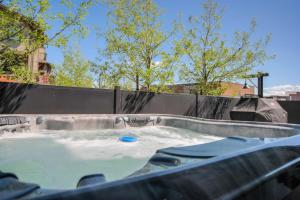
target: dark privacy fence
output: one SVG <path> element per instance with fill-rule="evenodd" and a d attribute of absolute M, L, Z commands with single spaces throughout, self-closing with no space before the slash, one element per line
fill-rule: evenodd
<path fill-rule="evenodd" d="M 0 83 L 0 113 L 5 114 L 74 114 L 87 113 L 92 114 L 113 113 L 113 101 L 114 95 L 113 90 L 103 90 L 63 87 L 57 87 L 27 84 L 7 83 Z"/>
<path fill-rule="evenodd" d="M 11 83 L 0 83 L 0 113 L 3 114 L 115 114 L 113 113 L 122 114 L 153 113 L 168 114 L 172 114 L 198 117 L 212 119 L 230 119 L 230 111 L 238 102 L 239 98 L 218 97 L 208 96 L 202 96 L 190 94 L 162 94 L 142 92 L 134 92 L 124 91 L 117 89 L 113 90 L 67 87 L 63 87 L 39 85 Z M 300 102 L 279 102 L 283 108 L 287 110 L 289 115 L 289 121 L 292 123 L 300 123 Z"/>
<path fill-rule="evenodd" d="M 235 98 L 216 97 L 204 96 L 199 96 L 191 94 L 161 94 L 141 92 L 134 92 L 120 91 L 120 96 L 119 103 L 120 101 L 119 113 L 150 113 L 173 114 L 189 116 L 195 116 L 204 118 L 215 119 L 230 119 L 229 113 L 232 107 L 237 103 L 239 99 Z"/>
<path fill-rule="evenodd" d="M 300 124 L 300 101 L 278 101 L 282 108 L 288 112 L 288 122 L 291 123 L 295 123 Z"/>

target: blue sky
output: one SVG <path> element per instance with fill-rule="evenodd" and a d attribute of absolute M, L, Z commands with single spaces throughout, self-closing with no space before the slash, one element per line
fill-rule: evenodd
<path fill-rule="evenodd" d="M 216 0 L 225 10 L 223 18 L 222 32 L 229 38 L 234 31 L 248 30 L 251 19 L 255 18 L 257 22 L 257 30 L 254 36 L 256 38 L 261 38 L 268 33 L 272 33 L 272 40 L 267 49 L 267 53 L 276 55 L 276 59 L 266 62 L 264 66 L 257 66 L 256 70 L 270 72 L 270 77 L 265 79 L 265 87 L 271 87 L 281 85 L 300 85 L 300 0 Z M 107 9 L 103 5 L 99 5 L 90 9 L 89 14 L 84 22 L 89 28 L 90 32 L 88 37 L 82 40 L 74 39 L 80 46 L 82 54 L 88 59 L 95 60 L 97 53 L 97 49 L 105 46 L 103 39 L 96 37 L 95 25 L 102 31 L 106 31 L 107 21 L 106 13 Z M 189 15 L 200 16 L 202 12 L 201 4 L 204 0 L 156 0 L 156 2 L 163 11 L 162 20 L 164 25 L 163 29 L 168 30 L 171 28 L 171 22 L 178 17 L 179 12 L 182 14 L 182 22 L 185 23 Z M 48 47 L 47 51 L 48 55 L 48 60 L 52 63 L 58 64 L 62 62 L 63 58 L 61 50 L 53 47 Z"/>

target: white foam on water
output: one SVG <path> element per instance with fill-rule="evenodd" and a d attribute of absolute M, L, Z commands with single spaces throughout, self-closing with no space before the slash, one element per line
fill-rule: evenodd
<path fill-rule="evenodd" d="M 103 130 L 96 132 L 85 132 L 69 134 L 65 137 L 67 135 L 57 135 L 56 142 L 63 144 L 67 148 L 76 156 L 81 159 L 117 159 L 126 156 L 134 158 L 143 158 L 152 156 L 158 149 L 174 146 L 183 146 L 206 143 L 223 138 L 201 134 L 196 134 L 193 132 L 181 129 L 180 131 L 174 128 L 156 127 L 144 127 L 142 128 L 131 128 L 115 130 Z M 138 141 L 130 143 L 123 142 L 119 140 L 119 137 L 129 135 L 137 137 Z"/>
<path fill-rule="evenodd" d="M 7 134 L 0 136 L 0 170 L 10 172 L 16 173 L 21 181 L 34 182 L 44 187 L 53 188 L 74 188 L 79 178 L 84 175 L 96 173 L 103 173 L 110 180 L 122 178 L 141 168 L 154 153 L 159 149 L 174 146 L 184 146 L 205 143 L 221 139 L 221 137 L 217 137 L 194 132 L 189 130 L 167 127 L 143 127 L 139 128 L 111 129 L 106 129 L 94 131 L 44 131 L 37 133 Z M 119 137 L 127 135 L 134 136 L 139 140 L 137 142 L 127 143 L 119 140 Z"/>

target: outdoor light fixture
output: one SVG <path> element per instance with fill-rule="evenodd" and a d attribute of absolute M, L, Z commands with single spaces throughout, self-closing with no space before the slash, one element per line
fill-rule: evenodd
<path fill-rule="evenodd" d="M 245 81 L 243 88 L 244 89 L 248 89 L 249 87 L 246 80 Z"/>
<path fill-rule="evenodd" d="M 254 86 L 258 89 L 258 97 L 263 98 L 263 78 L 269 76 L 269 74 L 268 73 L 258 72 L 256 74 L 252 74 L 244 76 L 243 78 L 245 78 L 245 83 L 243 87 L 243 89 L 247 89 L 248 87 L 246 80 L 248 79 L 250 82 L 252 78 L 257 78 L 258 80 L 258 86 Z"/>

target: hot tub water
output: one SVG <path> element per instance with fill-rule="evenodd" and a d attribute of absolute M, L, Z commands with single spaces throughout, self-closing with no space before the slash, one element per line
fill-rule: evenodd
<path fill-rule="evenodd" d="M 14 173 L 18 176 L 20 181 L 33 182 L 48 188 L 58 188 L 62 189 L 75 188 L 77 181 L 84 175 L 96 173 L 103 173 L 108 181 L 119 179 L 127 176 L 142 167 L 153 154 L 159 149 L 172 146 L 184 146 L 211 142 L 222 138 L 204 134 L 197 133 L 186 129 L 168 127 L 150 126 L 145 127 L 118 129 L 108 129 L 88 131 L 44 131 L 36 133 L 10 133 L 0 136 L 0 170 Z M 120 137 L 129 135 L 137 138 L 137 142 L 123 142 L 119 140 Z"/>

